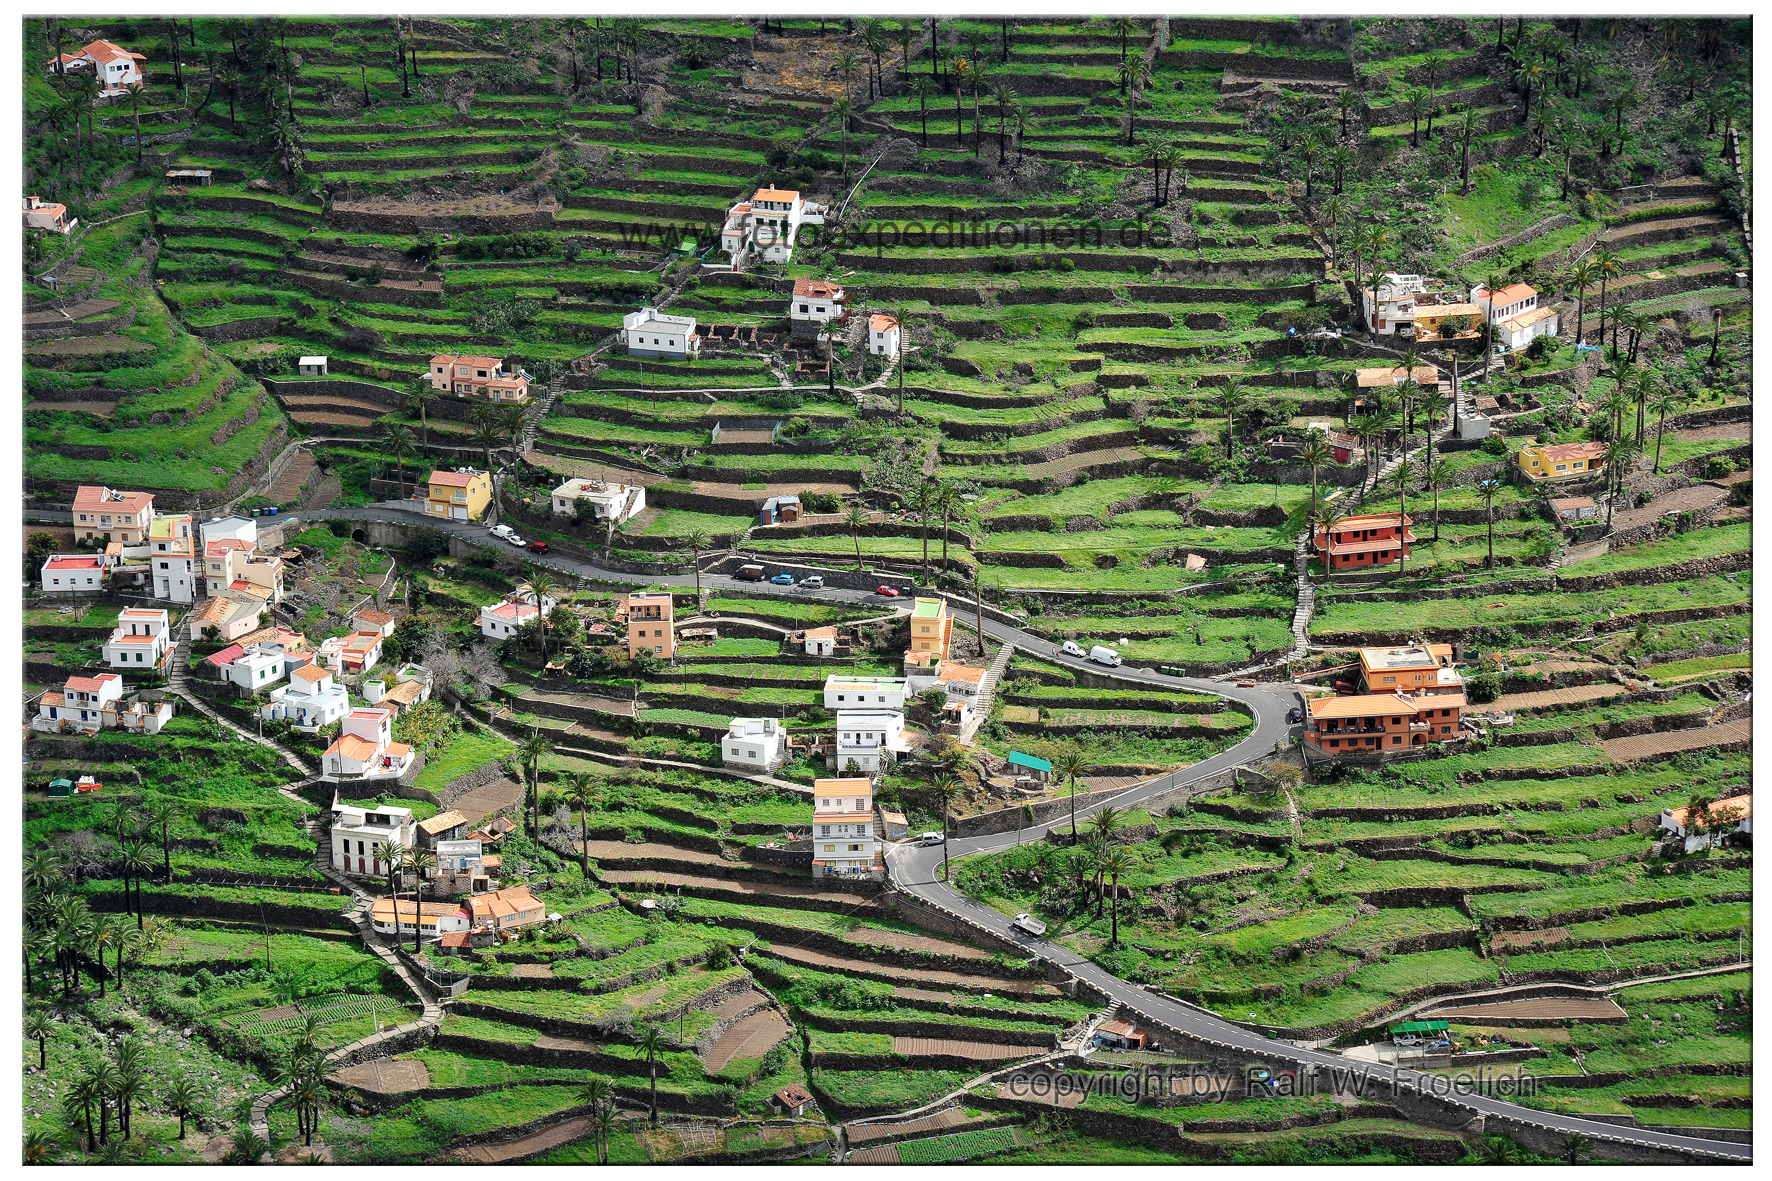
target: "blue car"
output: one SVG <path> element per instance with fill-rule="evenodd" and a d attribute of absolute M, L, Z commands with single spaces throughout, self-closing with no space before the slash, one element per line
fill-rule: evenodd
<path fill-rule="evenodd" d="M 794 576 L 784 573 L 774 576 L 770 581 L 775 584 L 791 586 L 795 584 Z"/>

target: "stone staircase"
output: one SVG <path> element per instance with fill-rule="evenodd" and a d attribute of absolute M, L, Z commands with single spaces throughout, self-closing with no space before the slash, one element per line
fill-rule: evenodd
<path fill-rule="evenodd" d="M 996 688 L 1000 682 L 1016 650 L 1015 644 L 1004 642 L 981 679 L 979 692 L 972 711 L 972 719 L 967 725 L 962 735 L 962 741 L 969 741 L 988 717 Z"/>

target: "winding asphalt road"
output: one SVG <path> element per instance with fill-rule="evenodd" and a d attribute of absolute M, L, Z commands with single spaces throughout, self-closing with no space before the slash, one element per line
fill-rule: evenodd
<path fill-rule="evenodd" d="M 1389 1065 L 1370 1064 L 1268 1038 L 1186 1003 L 1151 992 L 1112 975 L 1053 941 L 1027 936 L 1013 929 L 1006 917 L 936 880 L 943 849 L 903 844 L 887 855 L 894 884 L 972 927 L 1011 942 L 1065 970 L 1087 986 L 1136 1013 L 1229 1052 L 1265 1062 L 1340 1071 L 1359 1068 L 1377 1087 L 1435 1095 L 1474 1116 L 1487 1115 L 1536 1126 L 1559 1136 L 1577 1132 L 1593 1140 L 1659 1150 L 1717 1162 L 1746 1163 L 1752 1160 L 1752 1146 L 1654 1132 L 1528 1108 L 1478 1094 L 1439 1094 L 1431 1076 Z M 1273 752 L 1277 743 L 1288 743 L 1296 729 L 1285 716 L 1301 700 L 1294 690 L 1265 684 L 1248 687 L 1162 675 L 1154 671 L 1127 667 L 1110 671 L 1091 663 L 1052 653 L 1051 642 L 987 617 L 983 628 L 992 637 L 1061 663 L 1136 683 L 1214 694 L 1246 705 L 1255 719 L 1255 729 L 1247 739 L 1211 758 L 1079 808 L 1078 820 L 1109 804 L 1122 808 L 1187 784 L 1198 782 Z M 438 521 L 400 506 L 385 503 L 366 507 L 311 511 L 300 514 L 305 519 L 375 520 L 434 528 L 483 544 L 503 545 L 484 525 Z M 703 573 L 703 587 L 879 606 L 889 601 L 868 592 L 835 588 L 793 590 Z M 638 575 L 612 571 L 563 555 L 524 556 L 571 576 L 617 583 L 692 587 L 693 575 Z M 1000 851 L 1017 843 L 1014 836 L 992 835 L 952 841 L 946 851 L 949 857 Z M 1067 815 L 1062 823 L 1023 829 L 1022 842 L 1070 824 Z"/>

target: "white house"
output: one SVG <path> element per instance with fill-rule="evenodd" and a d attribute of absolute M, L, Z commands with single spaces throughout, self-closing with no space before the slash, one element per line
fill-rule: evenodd
<path fill-rule="evenodd" d="M 334 671 L 313 665 L 295 667 L 289 674 L 289 683 L 272 689 L 269 703 L 260 708 L 260 715 L 267 720 L 287 720 L 297 729 L 307 733 L 313 733 L 343 717 L 350 709 L 347 689 L 335 683 Z"/>
<path fill-rule="evenodd" d="M 408 744 L 392 742 L 391 730 L 394 711 L 383 708 L 358 708 L 347 713 L 341 723 L 341 733 L 323 754 L 322 777 L 331 780 L 358 778 L 397 778 L 410 767 L 414 756 Z"/>
<path fill-rule="evenodd" d="M 725 766 L 757 771 L 771 771 L 780 766 L 785 757 L 787 745 L 787 732 L 781 722 L 770 718 L 732 718 L 729 724 L 729 729 L 722 742 L 722 761 Z"/>
<path fill-rule="evenodd" d="M 541 595 L 539 605 L 535 602 L 533 594 L 520 589 L 509 594 L 498 604 L 481 607 L 479 619 L 482 634 L 496 640 L 508 639 L 530 620 L 555 609 L 557 602 L 552 596 Z"/>
<path fill-rule="evenodd" d="M 398 621 L 391 615 L 371 608 L 365 608 L 350 618 L 354 630 L 360 632 L 377 631 L 384 637 L 392 635 Z"/>
<path fill-rule="evenodd" d="M 380 662 L 384 637 L 378 628 L 359 628 L 348 636 L 330 637 L 319 647 L 319 656 L 329 667 L 342 672 L 367 672 Z"/>
<path fill-rule="evenodd" d="M 287 652 L 282 644 L 265 642 L 243 648 L 233 645 L 207 658 L 217 666 L 219 679 L 252 692 L 270 688 L 298 669 L 310 666 L 312 659 L 308 654 Z"/>
<path fill-rule="evenodd" d="M 836 726 L 835 769 L 842 773 L 849 774 L 852 762 L 861 772 L 871 775 L 882 771 L 891 764 L 894 755 L 909 749 L 903 742 L 903 713 L 882 709 L 875 710 L 853 709 L 838 711 Z"/>
<path fill-rule="evenodd" d="M 1559 317 L 1556 310 L 1539 306 L 1539 292 L 1526 283 L 1516 283 L 1492 293 L 1482 286 L 1473 287 L 1470 296 L 1471 302 L 1482 308 L 1485 317 L 1494 327 L 1494 337 L 1496 341 L 1513 349 L 1523 349 L 1539 336 L 1555 336 L 1559 330 Z"/>
<path fill-rule="evenodd" d="M 102 592 L 106 561 L 102 555 L 51 554 L 40 569 L 41 592 L 48 595 L 95 594 Z"/>
<path fill-rule="evenodd" d="M 680 361 L 699 355 L 700 339 L 696 332 L 695 317 L 666 314 L 653 307 L 644 307 L 639 311 L 624 315 L 621 338 L 630 357 Z"/>
<path fill-rule="evenodd" d="M 847 316 L 847 292 L 835 281 L 801 279 L 795 281 L 789 303 L 789 320 L 791 336 L 800 337 L 816 337 L 831 324 L 840 324 Z"/>
<path fill-rule="evenodd" d="M 889 359 L 896 358 L 899 354 L 901 330 L 899 321 L 892 316 L 876 313 L 869 316 L 868 335 L 868 350 L 870 354 L 883 356 Z"/>
<path fill-rule="evenodd" d="M 416 826 L 411 808 L 383 805 L 370 809 L 341 803 L 335 794 L 332 809 L 334 816 L 331 832 L 333 869 L 344 874 L 386 878 L 391 869 L 378 852 L 379 846 L 389 843 L 402 851 L 413 850 L 416 839 Z"/>
<path fill-rule="evenodd" d="M 872 873 L 877 846 L 873 823 L 873 784 L 870 778 L 816 779 L 813 788 L 813 877 L 854 876 Z"/>
<path fill-rule="evenodd" d="M 104 725 L 104 712 L 122 697 L 123 680 L 114 673 L 104 673 L 93 677 L 76 677 L 67 679 L 61 692 L 47 691 L 40 696 L 38 714 L 32 721 L 32 729 L 54 733 L 67 729 L 87 733 L 97 733 Z"/>
<path fill-rule="evenodd" d="M 328 376 L 328 357 L 324 355 L 317 355 L 313 356 L 301 356 L 298 361 L 298 373 L 302 376 L 312 376 L 323 377 Z"/>
<path fill-rule="evenodd" d="M 257 629 L 261 616 L 267 611 L 264 597 L 253 594 L 250 589 L 237 589 L 231 584 L 208 599 L 192 616 L 192 628 L 199 636 L 212 627 L 221 640 L 237 640 Z"/>
<path fill-rule="evenodd" d="M 824 685 L 824 708 L 832 710 L 874 708 L 902 712 L 909 689 L 904 678 L 882 678 L 834 674 L 829 674 Z"/>
<path fill-rule="evenodd" d="M 199 527 L 200 536 L 205 545 L 223 541 L 241 542 L 249 552 L 255 551 L 258 540 L 258 525 L 256 520 L 250 517 L 230 515 L 201 523 Z"/>
<path fill-rule="evenodd" d="M 1685 852 L 1690 853 L 1715 845 L 1721 845 L 1732 834 L 1739 833 L 1751 838 L 1752 826 L 1752 792 L 1712 802 L 1700 818 L 1692 818 L 1690 807 L 1663 809 L 1658 826 L 1668 834 L 1668 839 L 1682 839 Z"/>
<path fill-rule="evenodd" d="M 574 516 L 580 500 L 589 501 L 592 517 L 598 521 L 625 521 L 642 511 L 646 506 L 645 489 L 643 485 L 629 485 L 602 480 L 570 477 L 551 493 L 551 506 L 553 515 Z"/>
<path fill-rule="evenodd" d="M 106 663 L 114 669 L 157 670 L 170 650 L 169 613 L 163 609 L 128 607 L 119 611 L 118 622 L 103 650 Z"/>
<path fill-rule="evenodd" d="M 729 210 L 722 232 L 722 250 L 728 255 L 732 269 L 741 271 L 753 258 L 786 264 L 791 262 L 796 235 L 802 225 L 823 225 L 824 207 L 803 201 L 800 191 L 768 188 L 757 189 L 750 199 L 737 202 Z"/>
<path fill-rule="evenodd" d="M 23 196 L 23 223 L 25 228 L 43 229 L 64 234 L 71 234 L 78 224 L 78 218 L 70 216 L 65 205 L 60 203 L 46 202 L 34 195 Z"/>
<path fill-rule="evenodd" d="M 194 602 L 197 594 L 196 541 L 193 537 L 192 518 L 188 513 L 155 516 L 149 529 L 150 554 L 155 598 L 187 604 Z"/>
<path fill-rule="evenodd" d="M 820 628 L 808 629 L 804 634 L 804 649 L 806 655 L 817 656 L 826 656 L 833 655 L 837 646 L 837 629 L 833 626 Z"/>
<path fill-rule="evenodd" d="M 106 40 L 96 40 L 75 53 L 59 55 L 60 73 L 90 73 L 99 79 L 102 94 L 116 94 L 127 88 L 141 87 L 145 80 L 145 56 L 124 49 Z M 50 58 L 47 64 L 49 76 L 57 75 L 58 58 Z"/>

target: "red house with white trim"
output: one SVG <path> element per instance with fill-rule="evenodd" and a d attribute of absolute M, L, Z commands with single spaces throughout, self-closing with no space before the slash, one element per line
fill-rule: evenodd
<path fill-rule="evenodd" d="M 1323 524 L 1316 525 L 1313 546 L 1328 570 L 1362 569 L 1395 563 L 1407 555 L 1409 547 L 1418 540 L 1410 528 L 1412 518 L 1395 514 L 1365 514 L 1345 518 L 1337 525 L 1331 537 Z"/>

